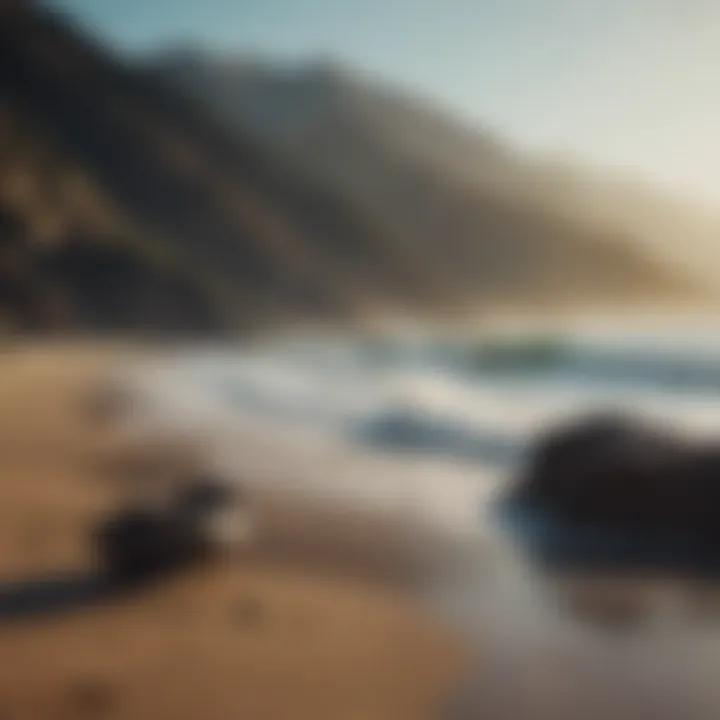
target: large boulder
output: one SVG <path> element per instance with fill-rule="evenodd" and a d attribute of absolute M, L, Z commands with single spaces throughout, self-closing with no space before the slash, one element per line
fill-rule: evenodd
<path fill-rule="evenodd" d="M 604 415 L 585 418 L 553 430 L 538 441 L 527 467 L 510 492 L 512 500 L 565 521 L 631 530 L 720 535 L 720 446 L 687 440 L 661 427 L 653 426 L 621 415 Z"/>

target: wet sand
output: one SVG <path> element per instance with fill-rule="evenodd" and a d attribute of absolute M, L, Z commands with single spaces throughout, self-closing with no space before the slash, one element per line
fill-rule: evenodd
<path fill-rule="evenodd" d="M 0 716 L 21 720 L 49 717 L 114 717 L 140 720 L 254 718 L 265 720 L 420 719 L 435 717 L 467 666 L 467 653 L 460 640 L 386 585 L 314 567 L 250 556 L 205 567 L 131 595 L 63 613 L 22 619 L 0 618 Z M 113 363 L 128 357 L 127 350 L 60 346 L 7 351 L 0 358 L 0 579 L 11 581 L 51 576 L 58 571 L 83 571 L 94 562 L 86 530 L 117 501 L 116 489 L 102 473 L 109 440 L 103 425 L 89 423 L 81 411 L 83 394 Z"/>

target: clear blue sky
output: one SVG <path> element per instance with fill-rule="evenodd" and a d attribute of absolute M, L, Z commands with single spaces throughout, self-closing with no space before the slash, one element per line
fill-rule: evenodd
<path fill-rule="evenodd" d="M 720 0 L 53 0 L 55 5 L 69 9 L 123 49 L 147 49 L 178 41 L 199 41 L 209 47 L 295 56 L 328 54 L 434 98 L 470 122 L 489 126 L 518 144 L 545 152 L 563 153 L 591 163 L 630 168 L 684 193 L 712 199 L 720 205 Z"/>

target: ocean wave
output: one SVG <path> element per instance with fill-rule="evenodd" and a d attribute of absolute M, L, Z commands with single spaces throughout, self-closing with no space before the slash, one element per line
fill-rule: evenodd
<path fill-rule="evenodd" d="M 174 385 L 185 396 L 196 398 L 185 403 L 185 413 L 193 403 L 207 415 L 214 413 L 228 422 L 240 417 L 288 428 L 297 434 L 310 433 L 371 447 L 378 451 L 443 457 L 483 464 L 507 465 L 520 461 L 531 438 L 546 426 L 582 412 L 618 410 L 650 415 L 700 430 L 720 428 L 720 404 L 714 401 L 720 385 L 720 349 L 710 341 L 703 352 L 668 336 L 663 344 L 657 338 L 645 346 L 637 338 L 625 342 L 544 335 L 514 338 L 458 339 L 349 339 L 326 344 L 319 342 L 280 343 L 198 357 L 177 358 L 169 369 L 164 367 L 163 381 Z"/>

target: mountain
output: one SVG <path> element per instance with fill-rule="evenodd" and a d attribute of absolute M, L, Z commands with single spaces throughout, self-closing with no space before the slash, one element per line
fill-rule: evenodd
<path fill-rule="evenodd" d="M 162 51 L 141 61 L 170 86 L 190 95 L 229 128 L 249 132 L 294 156 L 317 174 L 362 200 L 413 246 L 437 251 L 435 261 L 461 283 L 461 278 L 497 292 L 500 285 L 512 294 L 545 278 L 556 291 L 581 299 L 608 291 L 620 295 L 655 291 L 658 277 L 667 271 L 692 278 L 701 287 L 710 289 L 705 264 L 688 257 L 688 239 L 713 245 L 720 223 L 644 187 L 606 174 L 520 154 L 493 135 L 463 125 L 431 104 L 370 78 L 362 77 L 328 61 L 296 65 L 236 56 L 218 56 L 184 47 Z M 567 294 L 568 273 L 544 267 L 556 251 L 576 273 Z"/>
<path fill-rule="evenodd" d="M 3 161 L 0 165 L 0 231 L 3 249 L 22 265 L 22 278 L 3 277 L 2 303 L 11 323 L 47 325 L 47 310 L 20 310 L 20 305 L 61 306 L 83 328 L 192 325 L 211 326 L 246 327 L 301 318 L 349 317 L 401 302 L 419 308 L 431 300 L 432 283 L 414 275 L 413 261 L 399 256 L 369 217 L 338 195 L 310 182 L 293 164 L 249 138 L 225 132 L 190 103 L 118 60 L 65 18 L 24 3 L 13 3 L 0 10 L 0 114 L 3 124 Z M 39 316 L 30 323 L 27 314 Z"/>
<path fill-rule="evenodd" d="M 532 205 L 476 192 L 437 171 L 447 154 L 402 130 L 404 146 L 397 139 L 392 105 L 377 130 L 355 98 L 363 96 L 323 65 L 279 83 L 266 77 L 271 92 L 263 102 L 257 92 L 243 107 L 256 113 L 255 122 L 233 123 L 212 104 L 200 104 L 168 75 L 117 56 L 74 21 L 27 2 L 3 0 L 0 6 L 0 319 L 8 330 L 230 332 L 304 321 L 352 321 L 387 313 L 426 315 L 500 303 L 549 302 L 689 293 L 687 280 L 630 249 L 621 237 L 605 236 Z M 232 69 L 231 77 L 262 77 L 265 70 Z M 428 118 L 427 132 L 446 132 L 443 118 Z M 500 167 L 505 152 L 499 145 L 487 153 Z M 467 151 L 459 140 L 455 152 L 458 161 Z M 218 98 L 232 95 L 218 86 Z"/>

